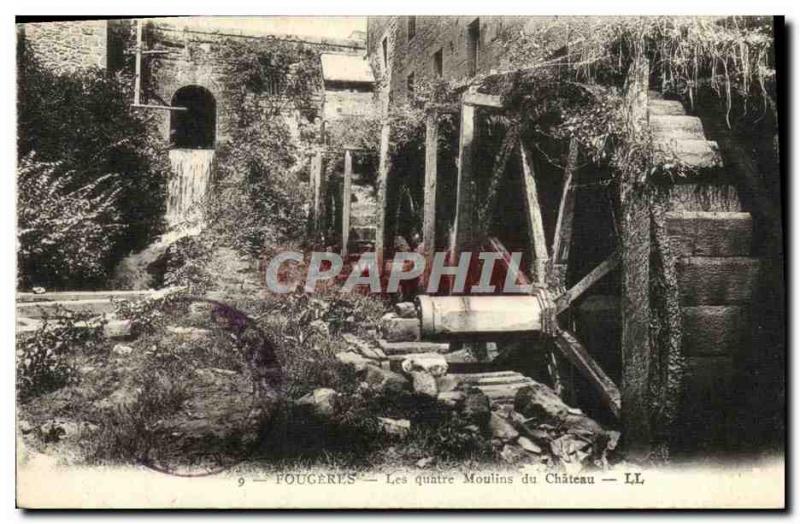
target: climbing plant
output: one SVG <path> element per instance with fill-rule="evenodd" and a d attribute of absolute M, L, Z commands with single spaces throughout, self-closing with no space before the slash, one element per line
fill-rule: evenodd
<path fill-rule="evenodd" d="M 264 247 L 302 238 L 305 233 L 305 208 L 307 204 L 308 185 L 300 182 L 297 171 L 309 151 L 308 145 L 319 136 L 316 122 L 319 106 L 317 98 L 321 84 L 319 62 L 313 49 L 278 39 L 263 41 L 229 39 L 220 48 L 220 61 L 224 66 L 224 95 L 229 107 L 224 131 L 228 138 L 218 148 L 215 160 L 214 198 L 208 202 L 208 216 L 214 228 L 225 241 L 242 252 L 252 255 L 259 255 Z"/>

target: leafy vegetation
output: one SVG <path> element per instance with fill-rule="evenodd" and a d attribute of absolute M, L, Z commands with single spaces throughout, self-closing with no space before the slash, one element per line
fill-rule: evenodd
<path fill-rule="evenodd" d="M 165 183 L 169 167 L 165 149 L 152 121 L 153 115 L 137 112 L 130 107 L 132 80 L 124 75 L 110 76 L 98 69 L 73 73 L 56 73 L 40 65 L 30 51 L 22 43 L 18 58 L 18 139 L 20 214 L 20 267 L 19 284 L 24 287 L 35 285 L 50 288 L 91 288 L 103 285 L 111 269 L 128 252 L 142 247 L 161 231 L 164 209 Z M 88 239 L 85 246 L 76 246 L 76 238 L 85 233 Z M 55 248 L 48 243 L 66 241 Z"/>

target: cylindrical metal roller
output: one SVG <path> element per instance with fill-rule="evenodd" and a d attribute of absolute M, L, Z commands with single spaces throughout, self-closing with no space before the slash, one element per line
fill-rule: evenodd
<path fill-rule="evenodd" d="M 417 299 L 420 311 L 422 336 L 437 336 L 542 331 L 541 309 L 541 303 L 537 297 L 525 295 L 513 296 L 439 296 L 419 295 Z"/>

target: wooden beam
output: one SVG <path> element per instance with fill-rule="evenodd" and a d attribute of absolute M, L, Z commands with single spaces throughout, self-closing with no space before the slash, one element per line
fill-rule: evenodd
<path fill-rule="evenodd" d="M 348 252 L 350 229 L 351 195 L 352 197 L 352 154 L 350 150 L 345 150 L 344 165 L 343 190 L 342 197 L 342 229 L 341 240 L 342 238 L 341 253 L 343 258 L 347 256 Z"/>
<path fill-rule="evenodd" d="M 565 310 L 576 300 L 592 286 L 601 279 L 618 266 L 620 261 L 619 253 L 617 251 L 596 267 L 586 275 L 577 283 L 559 297 L 556 302 L 556 310 L 558 314 Z"/>
<path fill-rule="evenodd" d="M 460 252 L 473 243 L 475 217 L 474 212 L 475 189 L 474 182 L 473 164 L 476 115 L 474 106 L 462 104 L 459 137 L 459 148 L 457 178 L 457 189 L 454 234 L 454 255 L 458 258 Z"/>
<path fill-rule="evenodd" d="M 486 94 L 474 92 L 466 92 L 462 97 L 462 103 L 467 105 L 488 107 L 495 108 L 503 108 L 504 105 L 500 96 Z"/>
<path fill-rule="evenodd" d="M 562 330 L 554 340 L 556 346 L 560 351 L 590 382 L 599 394 L 604 403 L 616 417 L 620 417 L 622 403 L 619 390 L 612 380 L 608 377 L 599 365 L 589 354 L 586 349 L 570 331 Z"/>
<path fill-rule="evenodd" d="M 567 266 L 571 244 L 575 202 L 574 179 L 573 172 L 576 166 L 578 150 L 576 141 L 572 139 L 569 144 L 569 150 L 567 164 L 565 168 L 563 189 L 555 231 L 552 251 L 553 255 L 552 266 L 551 284 L 557 286 L 565 286 L 566 266 Z"/>
<path fill-rule="evenodd" d="M 381 128 L 379 158 L 379 165 L 377 183 L 377 197 L 378 211 L 375 242 L 375 249 L 378 268 L 383 269 L 383 265 L 385 246 L 385 224 L 387 201 L 387 182 L 390 165 L 389 153 L 390 127 L 388 120 L 385 120 Z"/>
<path fill-rule="evenodd" d="M 423 213 L 423 253 L 429 265 L 431 263 L 435 248 L 435 224 L 437 177 L 438 131 L 438 115 L 434 112 L 429 112 L 426 119 L 425 164 L 424 196 Z"/>
<path fill-rule="evenodd" d="M 650 452 L 652 444 L 652 418 L 650 396 L 650 369 L 652 360 L 649 329 L 650 315 L 649 285 L 650 281 L 651 231 L 649 197 L 649 189 L 645 181 L 647 174 L 623 170 L 618 173 L 620 212 L 621 291 L 622 415 L 623 438 L 626 450 L 634 456 L 646 456 Z M 632 64 L 629 71 L 624 96 L 627 108 L 629 133 L 636 134 L 646 125 L 647 92 L 649 66 L 645 60 L 639 60 Z"/>
<path fill-rule="evenodd" d="M 321 232 L 323 208 L 322 175 L 322 152 L 318 149 L 311 159 L 310 166 L 310 177 L 312 188 L 312 201 L 313 205 L 312 212 L 312 238 L 316 241 L 318 240 Z"/>
<path fill-rule="evenodd" d="M 142 65 L 142 53 L 143 33 L 142 20 L 136 20 L 136 44 L 135 67 L 134 90 L 134 97 L 133 106 L 141 106 L 141 87 Z"/>
<path fill-rule="evenodd" d="M 482 204 L 478 210 L 477 225 L 479 232 L 479 238 L 483 238 L 487 236 L 491 228 L 494 213 L 497 203 L 499 186 L 505 172 L 505 167 L 519 140 L 520 132 L 520 127 L 518 122 L 513 122 L 507 130 L 500 147 L 495 157 L 488 187 L 486 191 L 486 197 Z"/>
<path fill-rule="evenodd" d="M 546 278 L 546 269 L 549 259 L 544 228 L 532 160 L 524 145 L 520 142 L 519 147 L 523 171 L 522 182 L 526 211 L 525 215 L 528 227 L 529 238 L 531 243 L 531 274 L 533 281 L 539 284 L 545 284 Z"/>

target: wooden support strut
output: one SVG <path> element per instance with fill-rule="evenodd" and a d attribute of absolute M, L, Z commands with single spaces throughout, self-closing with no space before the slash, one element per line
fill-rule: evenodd
<path fill-rule="evenodd" d="M 577 161 L 578 148 L 575 139 L 570 139 L 569 150 L 564 176 L 564 182 L 552 249 L 553 257 L 551 267 L 551 284 L 560 287 L 565 285 L 566 265 L 569 258 L 569 253 L 571 245 L 572 231 L 575 203 L 574 178 L 573 174 Z"/>
<path fill-rule="evenodd" d="M 348 252 L 348 248 L 350 231 L 350 222 L 352 183 L 352 154 L 350 150 L 345 150 L 344 163 L 344 168 L 342 202 L 342 221 L 341 244 L 341 254 L 343 258 L 347 256 Z"/>
<path fill-rule="evenodd" d="M 378 218 L 376 227 L 375 246 L 376 260 L 378 267 L 382 269 L 383 265 L 385 246 L 385 225 L 387 201 L 387 183 L 389 168 L 389 148 L 390 134 L 391 130 L 388 121 L 384 121 L 381 128 L 379 158 L 379 165 L 377 183 L 377 190 Z"/>
<path fill-rule="evenodd" d="M 524 145 L 520 142 L 519 147 L 523 171 L 522 176 L 523 193 L 525 201 L 526 213 L 525 213 L 531 247 L 531 274 L 533 281 L 544 286 L 546 279 L 546 268 L 549 260 L 549 256 L 536 183 L 531 158 Z"/>
<path fill-rule="evenodd" d="M 473 162 L 476 115 L 474 106 L 462 103 L 459 136 L 459 145 L 456 206 L 455 219 L 453 235 L 454 243 L 452 251 L 456 256 L 467 246 L 471 246 L 473 239 L 474 213 L 474 204 L 475 192 L 473 176 Z"/>
<path fill-rule="evenodd" d="M 424 196 L 423 213 L 423 228 L 422 232 L 423 242 L 423 253 L 430 264 L 435 248 L 435 223 L 437 179 L 438 127 L 438 121 L 436 112 L 432 111 L 427 114 L 426 119 L 425 162 Z"/>

